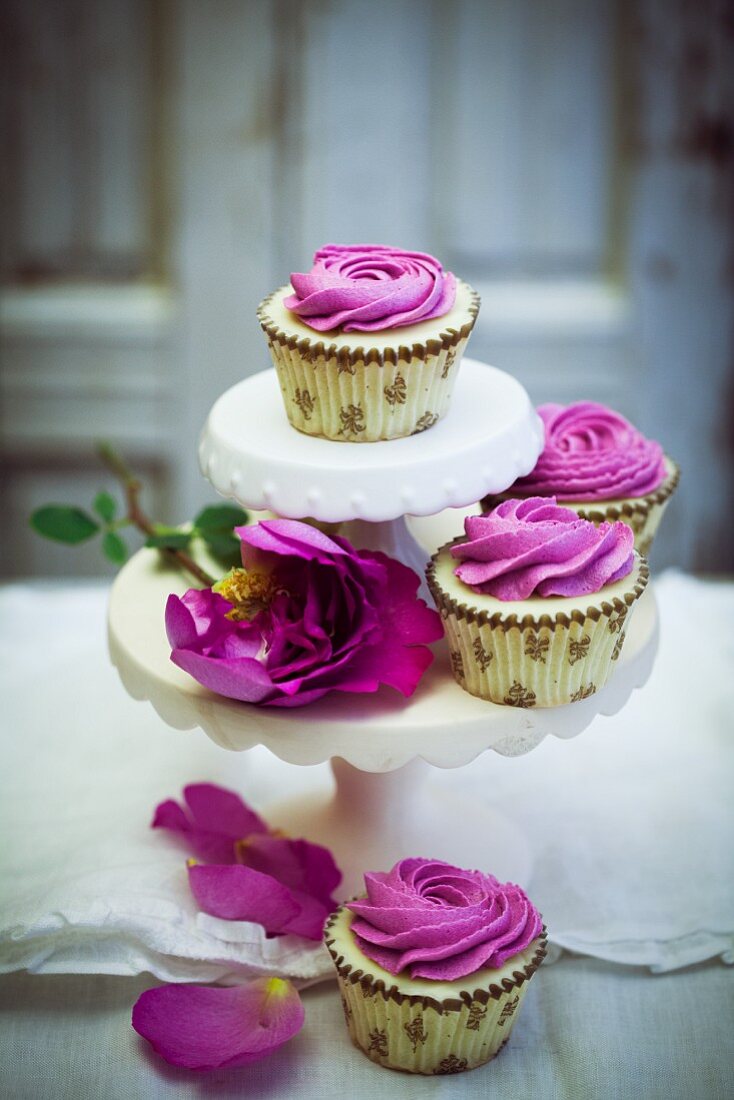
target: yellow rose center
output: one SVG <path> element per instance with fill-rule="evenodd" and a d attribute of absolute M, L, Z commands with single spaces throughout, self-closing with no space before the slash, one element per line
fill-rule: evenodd
<path fill-rule="evenodd" d="M 233 605 L 226 617 L 234 621 L 251 620 L 261 611 L 266 609 L 278 593 L 284 590 L 278 586 L 274 578 L 269 574 L 247 570 L 243 568 L 234 568 L 217 583 L 212 589 Z"/>

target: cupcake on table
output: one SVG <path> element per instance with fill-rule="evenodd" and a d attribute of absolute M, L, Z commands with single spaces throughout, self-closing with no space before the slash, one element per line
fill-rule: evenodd
<path fill-rule="evenodd" d="M 647 438 L 619 413 L 595 402 L 579 401 L 569 405 L 547 404 L 537 407 L 545 428 L 545 446 L 533 471 L 513 484 L 506 492 L 486 497 L 482 502 L 482 510 L 489 513 L 504 499 L 539 496 L 553 497 L 581 517 L 597 524 L 615 521 L 626 523 L 634 533 L 636 550 L 648 557 L 665 508 L 678 483 L 679 471 L 675 462 L 664 453 L 660 444 Z"/>
<path fill-rule="evenodd" d="M 479 310 L 479 296 L 431 255 L 380 245 L 326 245 L 315 253 L 310 271 L 291 274 L 291 284 L 278 289 L 261 303 L 258 314 L 278 377 L 287 415 L 292 426 L 303 432 L 341 442 L 371 442 L 408 436 L 431 428 L 446 414 L 459 364 Z"/>
<path fill-rule="evenodd" d="M 341 907 L 326 924 L 325 941 L 336 968 L 346 1022 L 353 1043 L 373 1061 L 388 1068 L 430 1075 L 453 1074 L 478 1067 L 493 1058 L 508 1040 L 530 981 L 546 954 L 546 935 L 540 914 L 519 885 L 500 883 L 494 876 L 431 859 L 414 858 L 401 860 L 387 873 L 365 874 L 366 896 Z"/>

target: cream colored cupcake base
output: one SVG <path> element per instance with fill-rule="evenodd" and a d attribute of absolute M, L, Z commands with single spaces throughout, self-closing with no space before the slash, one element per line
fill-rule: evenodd
<path fill-rule="evenodd" d="M 436 424 L 448 411 L 454 379 L 468 339 L 461 339 L 454 347 L 440 350 L 439 354 L 398 360 L 396 364 L 359 361 L 346 370 L 335 357 L 310 360 L 302 359 L 297 349 L 275 343 L 270 345 L 271 357 L 276 368 L 287 415 L 292 426 L 304 433 L 343 442 L 373 442 L 404 437 L 426 430 Z"/>
<path fill-rule="evenodd" d="M 632 573 L 596 594 L 582 598 L 532 597 L 523 601 L 504 601 L 475 592 L 456 577 L 454 570 L 459 563 L 446 546 L 433 558 L 428 575 L 429 587 L 443 619 L 454 677 L 470 694 L 508 706 L 523 708 L 554 707 L 587 699 L 603 687 L 611 675 L 622 648 L 635 604 L 647 585 L 649 574 L 645 560 L 637 557 Z"/>
<path fill-rule="evenodd" d="M 346 1023 L 353 1043 L 374 1062 L 387 1068 L 428 1075 L 451 1074 L 473 1069 L 495 1057 L 509 1038 L 524 998 L 530 978 L 547 953 L 545 931 L 527 949 L 499 969 L 484 969 L 455 982 L 438 982 L 394 976 L 365 956 L 356 945 L 350 931 L 353 914 L 343 907 L 331 918 L 326 929 L 326 943 L 335 964 Z"/>

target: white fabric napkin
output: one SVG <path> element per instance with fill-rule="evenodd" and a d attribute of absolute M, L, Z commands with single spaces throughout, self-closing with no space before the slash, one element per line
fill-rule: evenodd
<path fill-rule="evenodd" d="M 570 741 L 548 738 L 527 756 L 506 759 L 490 753 L 481 763 L 482 776 L 467 769 L 466 782 L 479 791 L 492 772 L 492 803 L 522 825 L 536 856 L 529 894 L 542 911 L 554 945 L 586 955 L 665 972 L 716 956 L 734 964 L 734 633 L 734 584 L 705 582 L 671 571 L 654 583 L 660 612 L 660 646 L 652 677 L 617 716 L 597 719 L 586 731 Z"/>
<path fill-rule="evenodd" d="M 289 769 L 262 750 L 240 755 L 219 750 L 201 731 L 179 732 L 166 727 L 149 705 L 128 698 L 106 654 L 106 585 L 34 586 L 12 585 L 0 591 L 0 661 L 4 722 L 0 799 L 3 843 L 0 847 L 1 881 L 12 884 L 0 901 L 0 972 L 26 968 L 38 972 L 81 972 L 132 975 L 148 970 L 163 980 L 228 980 L 244 973 L 280 973 L 309 983 L 334 970 L 324 948 L 294 936 L 267 939 L 260 925 L 222 921 L 198 911 L 188 886 L 184 848 L 161 831 L 149 828 L 155 804 L 168 797 L 178 798 L 184 784 L 207 779 L 238 790 L 257 806 L 280 791 L 298 790 L 298 769 Z"/>
<path fill-rule="evenodd" d="M 40 972 L 152 973 L 165 980 L 233 980 L 246 974 L 276 972 L 308 983 L 333 974 L 326 952 L 293 936 L 267 940 L 257 925 L 221 921 L 197 912 L 187 884 L 183 853 L 176 842 L 148 828 L 154 805 L 194 781 L 207 780 L 237 789 L 256 808 L 329 782 L 328 767 L 299 768 L 284 764 L 260 748 L 240 755 L 220 750 L 199 731 L 168 730 L 149 706 L 128 699 L 107 659 L 105 636 L 106 590 L 100 585 L 13 585 L 0 589 L 0 662 L 3 705 L 0 874 L 6 886 L 0 904 L 0 972 L 26 968 Z M 656 584 L 662 619 L 660 656 L 651 681 L 617 717 L 599 720 L 572 742 L 549 739 L 527 756 L 509 759 L 489 752 L 466 768 L 435 775 L 433 782 L 464 791 L 468 800 L 486 798 L 523 826 L 538 856 L 531 891 L 559 947 L 618 962 L 670 969 L 715 956 L 734 962 L 734 859 L 732 851 L 734 648 L 730 626 L 734 613 L 734 585 L 710 584 L 669 573 Z"/>

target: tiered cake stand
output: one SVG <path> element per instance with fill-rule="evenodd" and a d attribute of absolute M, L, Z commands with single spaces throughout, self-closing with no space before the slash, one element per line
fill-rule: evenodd
<path fill-rule="evenodd" d="M 517 709 L 476 699 L 461 689 L 450 673 L 445 643 L 435 645 L 436 659 L 409 701 L 386 687 L 374 695 L 335 694 L 301 709 L 257 707 L 214 695 L 172 664 L 164 627 L 164 607 L 169 592 L 183 593 L 190 584 L 186 577 L 162 565 L 157 552 L 143 549 L 122 569 L 112 589 L 109 617 L 110 653 L 126 689 L 135 699 L 149 700 L 166 723 L 178 729 L 202 728 L 218 745 L 240 751 L 262 744 L 287 763 L 307 766 L 330 760 L 337 785 L 332 798 L 297 800 L 276 808 L 259 807 L 273 824 L 332 847 L 345 874 L 344 895 L 358 889 L 364 869 L 385 869 L 403 855 L 424 855 L 491 870 L 500 877 L 523 883 L 529 875 L 532 857 L 520 832 L 497 813 L 468 808 L 434 792 L 429 800 L 422 784 L 433 767 L 463 767 L 487 749 L 514 756 L 534 748 L 548 733 L 566 739 L 583 731 L 598 714 L 613 715 L 648 678 L 657 646 L 657 615 L 653 593 L 648 590 L 632 617 L 627 639 L 611 681 L 593 697 L 561 708 Z M 474 360 L 463 360 L 449 415 L 430 430 L 411 437 L 377 444 L 339 443 L 302 435 L 288 425 L 274 370 L 262 372 L 228 390 L 212 408 L 200 442 L 200 466 L 218 492 L 251 509 L 266 509 L 283 516 L 343 524 L 339 530 L 357 546 L 382 549 L 422 573 L 429 555 L 441 542 L 462 532 L 463 509 L 486 494 L 500 492 L 535 465 L 542 443 L 542 426 L 522 386 L 510 376 Z M 414 523 L 420 544 L 406 525 L 405 514 L 425 518 Z"/>

